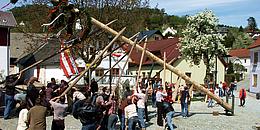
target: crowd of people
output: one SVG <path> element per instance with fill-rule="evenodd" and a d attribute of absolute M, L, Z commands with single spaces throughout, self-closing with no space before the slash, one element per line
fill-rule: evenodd
<path fill-rule="evenodd" d="M 221 82 L 214 87 L 211 85 L 209 85 L 209 91 L 214 94 L 222 98 L 223 97 L 225 96 L 230 97 L 234 95 L 234 90 L 237 90 L 237 83 L 236 79 L 233 83 L 232 81 L 229 86 L 228 86 L 226 82 L 219 81 Z M 242 87 L 239 91 L 240 105 L 240 106 L 244 106 L 245 102 L 246 95 L 246 91 L 245 88 Z M 212 107 L 214 106 L 213 103 L 213 99 L 209 97 L 207 99 L 208 103 L 208 107 Z"/>
<path fill-rule="evenodd" d="M 17 83 L 16 77 L 7 77 L 5 86 L 6 90 L 5 99 L 5 104 L 4 119 L 9 119 L 11 114 L 12 104 L 19 103 L 19 116 L 17 130 L 46 130 L 46 116 L 53 115 L 51 130 L 65 130 L 65 125 L 64 120 L 68 113 L 72 114 L 75 119 L 79 119 L 82 124 L 82 130 L 115 130 L 117 129 L 116 125 L 119 120 L 120 124 L 120 130 L 134 130 L 138 128 L 145 130 L 147 126 L 145 122 L 149 122 L 147 103 L 149 95 L 151 95 L 152 105 L 153 107 L 157 107 L 157 126 L 165 126 L 172 130 L 174 129 L 173 120 L 172 120 L 175 113 L 173 106 L 173 103 L 178 102 L 181 104 L 181 114 L 183 118 L 187 118 L 189 114 L 189 105 L 191 98 L 188 85 L 180 85 L 176 97 L 173 97 L 173 93 L 177 84 L 170 84 L 166 83 L 163 87 L 161 80 L 140 82 L 136 88 L 131 89 L 127 87 L 122 95 L 117 95 L 112 91 L 106 87 L 98 87 L 97 82 L 93 79 L 90 84 L 85 86 L 83 90 L 77 87 L 73 87 L 65 96 L 63 93 L 70 85 L 62 79 L 58 85 L 53 77 L 48 85 L 42 87 L 39 89 L 34 86 L 34 82 L 38 82 L 37 78 L 33 77 L 26 81 L 27 89 L 24 93 L 15 94 L 15 86 Z M 221 83 L 214 89 L 210 87 L 210 91 L 220 96 L 223 96 L 229 93 L 232 93 L 234 86 L 227 87 L 225 83 Z M 241 106 L 245 105 L 245 100 L 246 94 L 244 89 L 240 89 Z M 209 108 L 212 104 L 212 99 L 209 98 Z"/>

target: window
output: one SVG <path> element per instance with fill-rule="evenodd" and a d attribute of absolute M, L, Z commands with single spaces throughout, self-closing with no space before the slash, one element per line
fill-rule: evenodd
<path fill-rule="evenodd" d="M 147 72 L 148 77 L 151 76 L 150 73 L 151 72 Z"/>
<path fill-rule="evenodd" d="M 8 44 L 8 40 L 9 40 L 7 36 L 9 35 L 8 32 L 8 28 L 0 28 L 0 46 L 7 46 Z"/>
<path fill-rule="evenodd" d="M 187 72 L 184 74 L 191 78 L 191 73 L 189 72 Z"/>
<path fill-rule="evenodd" d="M 112 71 L 112 75 L 114 76 L 118 76 L 119 74 L 119 68 L 113 68 Z"/>
<path fill-rule="evenodd" d="M 185 72 L 185 76 L 186 74 L 190 79 L 191 77 L 191 73 L 189 72 Z M 187 82 L 185 81 L 186 84 L 189 85 L 191 84 L 191 82 Z"/>
<path fill-rule="evenodd" d="M 156 36 L 155 35 L 155 40 L 160 40 L 160 38 Z"/>
<path fill-rule="evenodd" d="M 253 74 L 253 87 L 257 87 L 257 74 Z"/>
<path fill-rule="evenodd" d="M 258 60 L 258 52 L 254 52 L 254 64 L 257 64 Z"/>
<path fill-rule="evenodd" d="M 244 63 L 246 63 L 246 59 L 244 59 Z"/>
<path fill-rule="evenodd" d="M 98 77 L 100 77 L 104 75 L 104 69 L 96 69 L 95 71 L 95 75 Z"/>
<path fill-rule="evenodd" d="M 157 78 L 160 78 L 160 74 L 161 73 L 157 72 L 156 73 Z"/>
<path fill-rule="evenodd" d="M 145 78 L 145 72 L 142 72 L 142 77 Z"/>

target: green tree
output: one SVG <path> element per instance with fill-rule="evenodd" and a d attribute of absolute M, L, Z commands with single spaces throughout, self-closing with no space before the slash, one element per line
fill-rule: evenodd
<path fill-rule="evenodd" d="M 250 17 L 247 19 L 248 23 L 247 29 L 251 31 L 256 31 L 257 29 L 257 25 L 254 17 Z"/>
<path fill-rule="evenodd" d="M 218 20 L 215 16 L 212 11 L 206 10 L 204 11 L 199 13 L 193 16 L 189 16 L 187 19 L 188 21 L 186 29 L 183 32 L 183 37 L 181 40 L 181 48 L 182 56 L 187 60 L 196 65 L 199 65 L 202 60 L 206 66 L 206 70 L 205 81 L 209 81 L 210 79 L 210 67 L 213 63 L 213 59 L 217 53 L 219 55 L 227 53 L 225 47 L 220 43 L 224 40 L 222 35 L 217 33 L 217 30 Z"/>
<path fill-rule="evenodd" d="M 35 4 L 31 5 L 24 5 L 20 7 L 16 7 L 10 10 L 13 14 L 16 19 L 18 26 L 17 28 L 12 29 L 12 32 L 17 32 L 34 33 L 43 33 L 43 29 L 41 26 L 42 24 L 47 23 L 48 19 L 47 14 L 48 16 L 48 11 L 51 9 L 46 5 Z M 24 22 L 24 26 L 19 26 L 19 23 L 23 22 Z"/>
<path fill-rule="evenodd" d="M 233 74 L 234 72 L 233 63 L 229 62 L 228 65 L 227 74 Z"/>
<path fill-rule="evenodd" d="M 244 32 L 244 30 L 242 26 L 239 27 L 239 32 Z"/>
<path fill-rule="evenodd" d="M 235 38 L 232 32 L 229 30 L 227 34 L 224 38 L 224 39 L 223 43 L 226 48 L 232 48 L 235 41 Z"/>

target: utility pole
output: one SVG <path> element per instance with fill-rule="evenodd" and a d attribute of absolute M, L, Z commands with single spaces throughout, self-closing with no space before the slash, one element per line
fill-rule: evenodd
<path fill-rule="evenodd" d="M 112 73 L 113 69 L 112 68 L 109 72 L 109 84 L 110 90 L 109 88 L 110 91 L 110 95 L 111 93 L 112 89 L 111 91 L 112 87 Z M 110 55 L 109 53 L 109 68 L 111 68 L 112 67 L 111 62 L 112 58 L 111 60 L 112 54 L 112 50 L 113 44 L 111 47 L 110 45 L 109 51 Z M 112 36 L 110 35 L 108 37 L 110 43 L 112 40 Z"/>
<path fill-rule="evenodd" d="M 217 62 L 218 56 L 217 49 L 218 47 L 216 46 L 218 46 L 216 42 L 215 45 L 215 80 L 214 84 L 215 84 L 213 88 L 214 88 L 214 91 L 217 84 L 217 71 L 218 73 L 217 68 Z"/>

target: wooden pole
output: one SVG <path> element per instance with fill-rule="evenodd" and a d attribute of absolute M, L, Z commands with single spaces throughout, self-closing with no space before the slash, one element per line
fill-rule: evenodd
<path fill-rule="evenodd" d="M 132 52 L 136 45 L 136 42 L 137 38 L 134 42 L 134 44 L 131 48 L 130 53 L 129 51 L 129 56 L 128 56 L 126 61 L 122 69 L 118 79 L 116 87 L 117 86 L 119 86 L 120 81 L 121 77 L 124 72 L 124 70 L 130 58 L 130 56 L 132 53 Z"/>
<path fill-rule="evenodd" d="M 196 88 L 200 90 L 211 97 L 216 101 L 223 107 L 226 109 L 231 111 L 232 109 L 231 105 L 225 102 L 220 98 L 212 93 L 197 82 L 193 80 L 187 76 L 186 77 L 185 73 L 184 73 L 170 65 L 171 64 L 166 64 L 166 68 L 168 69 L 186 81 L 191 82 L 194 86 Z M 118 35 L 118 32 L 117 32 L 111 28 L 102 23 L 97 20 L 93 18 L 91 18 L 91 22 L 96 25 L 100 27 L 102 29 L 114 35 Z M 145 51 L 146 55 L 150 58 L 157 62 L 158 64 L 162 65 L 164 64 L 162 59 L 161 59 L 150 52 L 149 51 Z M 134 45 L 134 42 L 131 40 L 123 36 L 120 36 L 121 40 L 129 44 Z M 141 45 L 136 45 L 136 49 L 142 51 L 145 49 L 140 46 Z"/>
<path fill-rule="evenodd" d="M 172 98 L 173 98 L 173 102 L 174 100 L 175 102 L 176 98 L 178 91 L 180 83 L 181 78 L 179 76 L 176 82 L 175 87 Z"/>
<path fill-rule="evenodd" d="M 189 92 L 190 98 L 193 98 L 193 93 L 192 95 L 193 87 L 195 85 L 192 84 L 189 89 Z"/>
<path fill-rule="evenodd" d="M 141 51 L 143 51 L 141 57 L 138 70 L 138 74 L 136 80 L 136 84 L 135 91 L 137 92 L 139 89 L 138 85 L 139 83 L 139 79 L 141 71 L 141 67 L 142 67 L 143 60 L 145 53 L 147 42 L 147 37 L 144 44 L 144 49 Z"/>
<path fill-rule="evenodd" d="M 101 52 L 91 63 L 85 70 L 80 73 L 80 74 L 70 86 L 69 84 L 69 86 L 60 96 L 60 97 L 65 95 L 80 79 L 84 76 L 87 71 L 88 73 L 88 71 L 91 67 L 92 66 L 98 61 L 98 59 L 102 57 L 102 56 L 110 47 L 119 37 L 125 30 L 126 28 L 125 26 L 114 38 Z"/>
<path fill-rule="evenodd" d="M 166 90 L 166 78 L 165 80 L 166 76 L 166 52 L 164 52 L 164 60 L 163 71 L 164 69 L 163 76 L 163 83 L 162 83 L 164 86 L 164 90 Z"/>
<path fill-rule="evenodd" d="M 124 74 L 124 70 L 130 58 L 130 55 L 131 55 L 133 50 L 135 47 L 135 45 L 137 41 L 137 39 L 135 39 L 134 43 L 135 42 L 134 46 L 132 46 L 130 52 L 128 54 L 129 56 L 128 56 L 124 65 L 120 73 L 119 74 L 118 81 L 117 79 L 116 87 L 115 91 L 116 91 L 118 97 L 119 97 L 118 101 L 121 102 L 122 98 L 122 93 L 121 95 L 122 91 L 123 90 L 125 89 L 119 88 L 119 84 L 122 82 L 120 82 L 123 72 Z"/>

